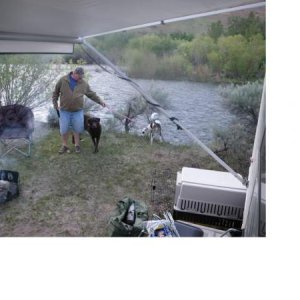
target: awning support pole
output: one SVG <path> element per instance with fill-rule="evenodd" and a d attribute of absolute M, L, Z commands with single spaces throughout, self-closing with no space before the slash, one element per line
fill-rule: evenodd
<path fill-rule="evenodd" d="M 147 102 L 153 105 L 164 115 L 180 128 L 185 131 L 186 134 L 198 145 L 208 154 L 230 173 L 239 180 L 242 184 L 247 185 L 248 181 L 230 167 L 200 140 L 192 133 L 181 124 L 177 119 L 170 116 L 152 97 L 145 93 L 139 85 L 133 81 L 123 72 L 101 53 L 94 47 L 83 38 L 81 45 L 86 52 L 92 57 L 93 57 L 96 63 L 99 64 L 96 58 L 100 59 L 103 63 L 113 69 L 116 74 L 121 78 L 127 81 L 134 88 L 145 98 Z"/>

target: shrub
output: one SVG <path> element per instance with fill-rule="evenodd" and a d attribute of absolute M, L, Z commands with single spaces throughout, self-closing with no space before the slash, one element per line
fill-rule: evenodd
<path fill-rule="evenodd" d="M 202 64 L 204 65 L 199 65 L 195 66 L 194 70 L 193 71 L 191 79 L 196 80 L 194 81 L 206 82 L 210 81 L 212 77 L 212 73 L 210 68 L 209 68 L 207 64 Z"/>
<path fill-rule="evenodd" d="M 153 53 L 149 52 L 142 52 L 138 50 L 136 50 L 128 49 L 125 54 L 125 59 L 127 67 L 128 65 L 128 70 L 129 76 L 141 78 L 153 78 L 158 64 L 158 60 L 157 58 Z"/>
<path fill-rule="evenodd" d="M 237 86 L 231 85 L 224 87 L 220 89 L 220 93 L 224 99 L 224 103 L 229 110 L 247 126 L 256 127 L 261 99 L 263 84 L 259 81 L 254 82 L 250 82 L 244 85 Z"/>
<path fill-rule="evenodd" d="M 208 54 L 213 51 L 217 48 L 215 43 L 213 39 L 211 37 L 207 36 L 200 36 L 202 37 L 195 38 L 191 43 L 188 49 L 187 50 L 188 57 L 191 63 L 195 65 L 202 64 L 206 64 L 208 61 Z"/>
<path fill-rule="evenodd" d="M 54 87 L 54 84 L 58 76 L 62 71 L 61 64 L 49 63 L 46 56 L 34 55 L 2 55 L 0 58 L 0 105 L 19 104 L 32 108 L 40 107 L 49 101 L 50 95 Z"/>
<path fill-rule="evenodd" d="M 237 171 L 246 176 L 248 171 L 257 122 L 263 86 L 261 82 L 257 81 L 257 82 L 250 83 L 240 86 L 229 85 L 221 89 L 220 92 L 224 99 L 224 103 L 228 108 L 236 117 L 228 129 L 215 129 L 214 135 L 214 139 L 212 146 L 221 157 Z"/>
<path fill-rule="evenodd" d="M 163 35 L 159 35 L 150 34 L 135 38 L 134 38 L 129 42 L 128 47 L 131 49 L 138 49 L 144 52 L 150 52 L 156 55 L 157 56 L 161 57 L 167 54 L 172 54 L 176 49 L 180 41 L 176 40 L 174 40 L 169 36 Z"/>
<path fill-rule="evenodd" d="M 245 131 L 245 127 L 240 123 L 236 122 L 237 123 L 232 123 L 227 129 L 218 128 L 214 130 L 214 140 L 212 144 L 212 147 L 219 156 L 236 171 L 240 173 L 244 176 L 247 176 L 252 152 L 252 148 L 254 137 L 254 135 L 250 135 Z"/>
<path fill-rule="evenodd" d="M 155 74 L 158 78 L 163 79 L 175 80 L 185 78 L 189 76 L 190 73 L 191 75 L 192 70 L 192 66 L 190 62 L 185 58 L 181 55 L 177 54 L 176 55 L 165 57 L 161 60 L 159 66 L 158 64 L 156 72 Z"/>

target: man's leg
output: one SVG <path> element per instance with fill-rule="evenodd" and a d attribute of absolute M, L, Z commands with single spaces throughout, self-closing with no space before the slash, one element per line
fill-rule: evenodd
<path fill-rule="evenodd" d="M 62 145 L 67 147 L 68 145 L 68 141 L 69 133 L 68 132 L 66 133 L 61 135 Z"/>
<path fill-rule="evenodd" d="M 71 122 L 71 123 L 73 130 L 75 145 L 75 152 L 80 153 L 80 132 L 81 134 L 84 130 L 84 115 L 83 110 L 79 110 L 81 111 L 74 112 L 72 113 Z"/>
<path fill-rule="evenodd" d="M 68 134 L 70 123 L 70 113 L 66 111 L 62 110 L 60 112 L 60 116 L 59 121 L 61 138 L 62 142 L 62 146 L 59 152 L 61 154 L 66 152 L 69 153 L 70 151 L 68 147 L 68 140 L 69 132 Z"/>
<path fill-rule="evenodd" d="M 75 147 L 76 145 L 79 146 L 80 142 L 80 134 L 76 132 L 73 132 L 75 143 Z"/>

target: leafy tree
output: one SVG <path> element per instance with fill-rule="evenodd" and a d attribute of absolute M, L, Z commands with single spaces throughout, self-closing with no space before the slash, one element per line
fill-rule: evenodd
<path fill-rule="evenodd" d="M 242 78 L 247 70 L 247 64 L 245 61 L 245 55 L 244 55 L 247 51 L 247 40 L 241 35 L 234 35 L 236 36 L 221 37 L 218 41 L 218 46 L 221 60 L 222 67 L 225 77 L 232 78 Z"/>
<path fill-rule="evenodd" d="M 194 39 L 194 35 L 192 33 L 182 32 L 176 31 L 178 32 L 174 32 L 170 34 L 170 37 L 175 40 L 177 40 L 192 41 Z"/>
<path fill-rule="evenodd" d="M 170 36 L 149 34 L 150 35 L 146 35 L 139 37 L 131 39 L 128 45 L 129 48 L 134 49 L 138 49 L 142 51 L 151 52 L 160 57 L 164 56 L 165 55 L 170 54 L 175 51 L 177 47 L 180 42 L 177 40 L 173 40 Z"/>
<path fill-rule="evenodd" d="M 265 73 L 265 66 L 266 56 L 265 41 L 262 35 L 261 34 L 258 34 L 251 36 L 248 41 L 247 51 L 245 54 L 245 60 L 247 64 L 246 70 L 246 77 L 248 80 L 258 78 L 263 78 Z"/>
<path fill-rule="evenodd" d="M 208 63 L 211 67 L 214 72 L 218 74 L 218 76 L 220 76 L 222 69 L 222 58 L 220 52 L 218 50 L 214 50 L 209 53 L 207 57 L 208 57 Z"/>
<path fill-rule="evenodd" d="M 247 38 L 247 39 L 251 37 L 252 35 L 261 34 L 265 39 L 265 22 L 263 21 L 257 16 L 252 12 L 250 12 L 248 17 L 247 18 L 243 18 L 238 16 L 234 16 L 230 18 L 229 19 L 226 35 L 236 35 L 240 34 Z"/>
<path fill-rule="evenodd" d="M 221 21 L 219 19 L 219 21 L 211 23 L 208 29 L 208 34 L 214 41 L 218 41 L 217 40 L 220 36 L 224 34 L 224 27 Z"/>
<path fill-rule="evenodd" d="M 214 41 L 211 37 L 207 36 L 200 36 L 202 37 L 195 38 L 191 43 L 188 49 L 188 56 L 191 63 L 196 65 L 200 64 L 204 64 L 208 62 L 208 54 L 214 50 L 216 49 L 216 45 Z"/>

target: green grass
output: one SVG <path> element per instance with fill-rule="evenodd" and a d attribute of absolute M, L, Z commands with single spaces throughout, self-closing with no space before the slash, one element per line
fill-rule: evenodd
<path fill-rule="evenodd" d="M 9 162 L 0 168 L 18 171 L 20 175 L 20 195 L 15 199 L 0 206 L 0 236 L 106 236 L 110 217 L 116 215 L 116 205 L 119 200 L 127 196 L 137 200 L 142 200 L 148 205 L 150 217 L 153 213 L 160 215 L 166 210 L 172 211 L 175 191 L 176 172 L 184 166 L 211 169 L 220 169 L 198 148 L 183 146 L 176 146 L 164 143 L 155 143 L 152 147 L 146 138 L 125 134 L 104 132 L 101 139 L 99 152 L 94 155 L 90 138 L 86 134 L 81 145 L 83 153 L 79 154 L 74 153 L 59 155 L 60 137 L 57 130 L 50 130 L 47 136 L 34 143 L 31 158 L 21 157 L 18 153 L 12 155 Z"/>

